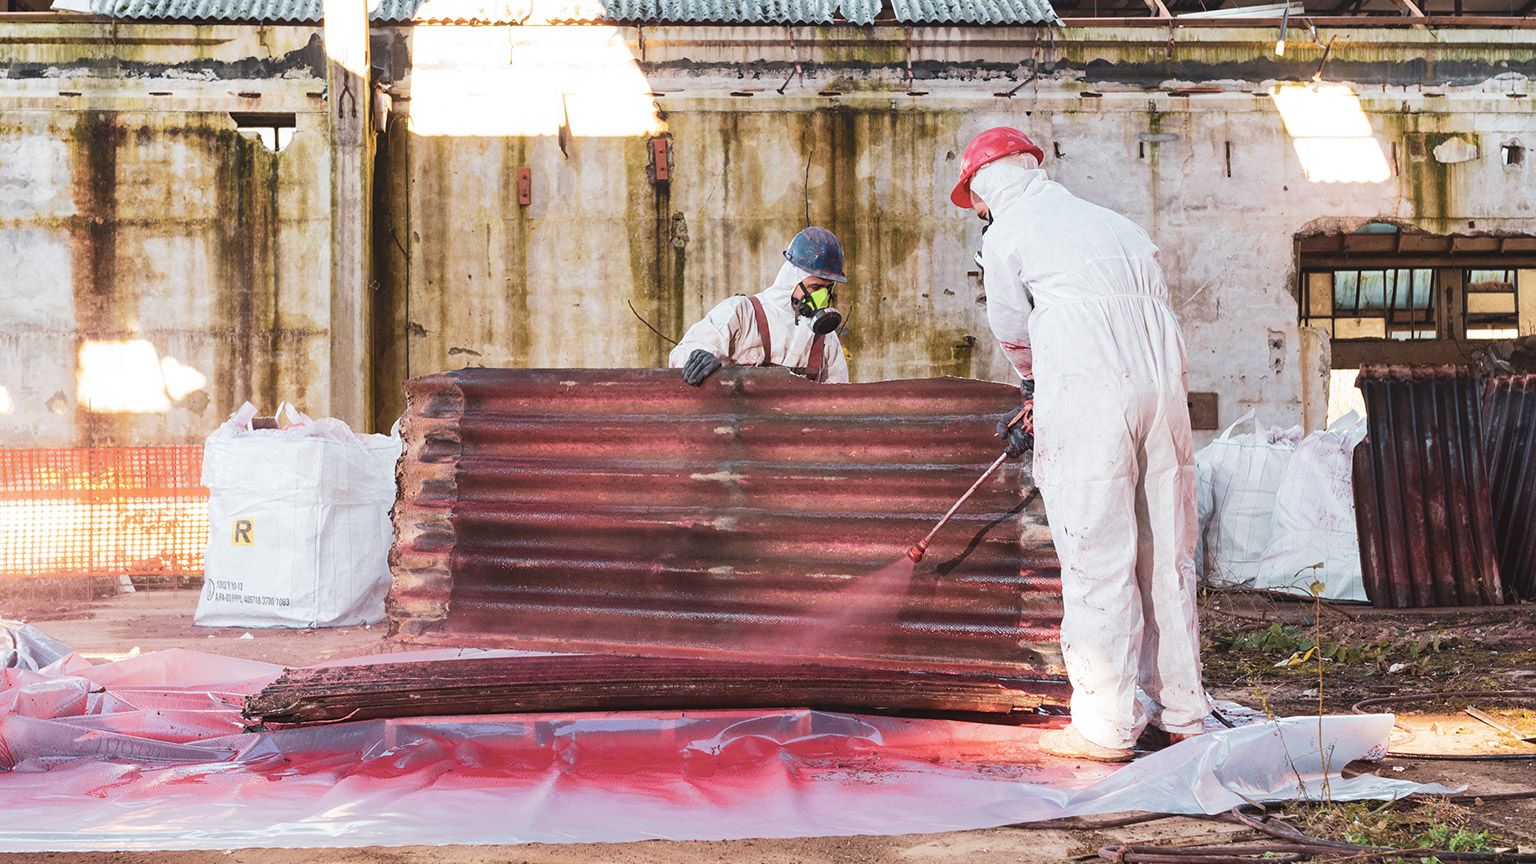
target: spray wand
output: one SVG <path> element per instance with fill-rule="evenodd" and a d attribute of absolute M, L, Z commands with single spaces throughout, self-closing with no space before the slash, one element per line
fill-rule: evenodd
<path fill-rule="evenodd" d="M 971 487 L 956 502 L 929 533 L 915 545 L 908 550 L 907 555 L 914 563 L 921 561 L 932 539 L 944 526 L 959 508 L 1010 456 L 1005 450 L 991 465 Z M 1004 425 L 1004 431 L 1010 430 L 1022 422 L 1028 423 L 1032 428 L 1032 405 L 1025 405 Z"/>

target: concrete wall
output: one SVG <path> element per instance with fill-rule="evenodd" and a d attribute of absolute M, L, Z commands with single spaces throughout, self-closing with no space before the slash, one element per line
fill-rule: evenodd
<path fill-rule="evenodd" d="M 1499 144 L 1536 141 L 1527 83 L 1536 68 L 1529 31 L 1358 29 L 1341 34 L 1331 53 L 1293 41 L 1284 59 L 1273 56 L 1273 31 L 1216 27 L 1055 29 L 902 28 L 376 27 L 372 62 L 388 72 L 396 115 L 378 142 L 371 234 L 374 275 L 371 342 L 376 429 L 398 416 L 403 378 L 468 365 L 659 366 L 670 346 L 638 318 L 673 338 L 723 297 L 762 288 L 777 269 L 784 244 L 808 220 L 834 229 L 848 247 L 851 282 L 840 294 L 854 380 L 954 374 L 1010 381 L 1012 374 L 990 337 L 972 261 L 981 223 L 947 202 L 965 141 L 991 124 L 1020 125 L 1046 147 L 1051 174 L 1085 197 L 1126 213 L 1154 235 L 1190 348 L 1191 389 L 1218 392 L 1223 423 L 1255 405 L 1267 423 L 1321 420 L 1327 342 L 1300 339 L 1293 293 L 1295 236 L 1383 219 L 1435 233 L 1536 233 L 1529 168 L 1502 167 Z M 0 446 L 196 442 L 247 397 L 267 409 L 285 397 L 314 415 L 329 413 L 337 389 L 359 386 L 332 365 L 332 191 L 323 48 L 313 27 L 0 23 L 0 274 L 0 348 Z M 1279 83 L 1310 81 L 1320 68 L 1323 82 L 1341 82 L 1385 173 L 1364 182 L 1320 182 L 1302 169 L 1297 139 L 1346 133 L 1288 131 L 1270 91 Z M 228 111 L 292 112 L 298 132 L 280 155 L 236 132 Z M 651 182 L 647 140 L 666 135 L 674 156 L 670 183 Z M 1481 149 L 1468 161 L 1441 162 L 1431 154 L 1453 137 Z M 518 169 L 528 169 L 531 203 L 517 203 Z M 116 404 L 106 395 L 138 388 L 144 404 Z"/>
<path fill-rule="evenodd" d="M 659 365 L 668 349 L 630 310 L 674 338 L 718 300 L 766 285 L 788 239 L 808 221 L 832 228 L 847 244 L 852 282 L 840 294 L 854 381 L 947 374 L 1010 380 L 1013 374 L 990 338 L 970 259 L 980 240 L 980 222 L 947 202 L 966 140 L 998 123 L 1022 127 L 1047 149 L 1050 172 L 1080 195 L 1128 214 L 1156 239 L 1190 348 L 1191 390 L 1218 391 L 1223 424 L 1254 405 L 1267 423 L 1321 422 L 1326 398 L 1326 343 L 1303 350 L 1294 298 L 1294 236 L 1382 219 L 1437 233 L 1534 232 L 1529 170 L 1506 170 L 1497 158 L 1501 141 L 1536 139 L 1526 80 L 1536 69 L 1528 31 L 1353 30 L 1340 36 L 1322 69 L 1323 82 L 1341 82 L 1387 173 L 1371 182 L 1309 181 L 1271 91 L 1278 83 L 1311 81 L 1323 60 L 1322 47 L 1292 42 L 1285 58 L 1273 56 L 1273 31 L 1214 28 L 1079 30 L 918 28 L 907 45 L 902 29 L 798 28 L 792 45 L 784 28 L 442 28 L 415 28 L 410 73 L 394 87 L 408 124 L 390 136 L 392 238 L 375 255 L 394 254 L 395 321 L 408 336 L 395 357 L 413 375 L 468 365 Z M 670 134 L 676 164 L 665 188 L 648 182 L 645 139 Z M 1453 133 L 1482 148 L 1478 159 L 1446 165 L 1425 154 Z M 517 205 L 516 169 L 530 169 L 533 202 Z"/>
<path fill-rule="evenodd" d="M 330 193 L 322 47 L 311 28 L 0 23 L 0 388 L 0 446 L 79 446 L 198 442 L 247 398 L 270 412 L 281 398 L 323 409 L 329 397 Z M 281 154 L 237 130 L 230 111 L 294 114 L 296 129 Z"/>

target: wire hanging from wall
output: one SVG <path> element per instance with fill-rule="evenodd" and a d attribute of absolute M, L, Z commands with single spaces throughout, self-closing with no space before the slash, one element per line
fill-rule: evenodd
<path fill-rule="evenodd" d="M 805 223 L 804 227 L 811 227 L 811 222 L 809 212 L 808 180 L 810 164 L 814 154 L 814 146 L 812 146 L 807 155 L 803 184 L 804 208 L 804 219 Z"/>
<path fill-rule="evenodd" d="M 674 345 L 678 345 L 678 340 L 673 339 L 662 333 L 648 321 L 636 310 L 631 301 L 626 301 L 626 303 L 636 318 L 656 335 L 662 339 Z"/>

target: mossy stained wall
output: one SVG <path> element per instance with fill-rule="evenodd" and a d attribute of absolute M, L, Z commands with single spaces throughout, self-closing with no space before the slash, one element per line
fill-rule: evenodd
<path fill-rule="evenodd" d="M 92 27 L 5 26 L 37 42 L 10 40 L 0 50 L 16 53 L 7 77 L 0 77 L 0 297 L 0 382 L 9 397 L 0 418 L 0 443 L 9 446 L 85 446 L 190 443 L 201 440 L 247 398 L 270 412 L 282 398 L 322 414 L 329 397 L 329 178 L 327 134 L 320 82 L 308 76 L 315 44 L 307 32 L 260 33 L 252 28 L 173 28 L 169 38 L 151 39 L 143 27 L 125 28 L 121 44 L 95 40 Z M 80 402 L 82 378 L 107 371 L 82 367 L 82 345 L 101 342 L 148 342 L 154 357 L 129 369 L 120 390 L 159 390 L 153 358 L 204 377 L 203 385 L 187 390 L 174 380 L 159 409 L 94 411 Z M 230 110 L 292 114 L 296 128 L 281 154 L 237 129 Z M 31 76 L 34 66 L 46 66 L 48 75 Z"/>
<path fill-rule="evenodd" d="M 1323 53 L 1306 46 L 1274 59 L 1272 34 L 1238 30 L 1092 31 L 917 29 L 908 48 L 901 33 L 800 32 L 794 47 L 770 28 L 678 28 L 616 29 L 645 81 L 675 159 L 669 184 L 649 182 L 644 134 L 583 136 L 554 134 L 500 136 L 412 134 L 409 146 L 409 375 L 469 365 L 659 365 L 670 347 L 635 316 L 674 339 L 718 301 L 767 286 L 789 238 L 808 222 L 832 228 L 846 244 L 851 283 L 839 291 L 854 381 L 950 374 L 1015 379 L 990 336 L 972 254 L 980 246 L 980 222 L 947 202 L 964 145 L 979 130 L 1004 123 L 1024 129 L 1045 147 L 1050 174 L 1084 198 L 1118 210 L 1146 227 L 1160 247 L 1172 304 L 1184 325 L 1190 358 L 1190 388 L 1219 392 L 1223 422 L 1254 406 L 1267 423 L 1302 421 L 1304 367 L 1293 292 L 1295 235 L 1325 222 L 1349 227 L 1379 217 L 1435 232 L 1534 232 L 1527 174 L 1498 164 L 1499 142 L 1536 137 L 1522 76 L 1536 71 L 1532 50 L 1505 34 L 1452 32 L 1437 43 L 1414 31 L 1359 30 L 1332 51 L 1322 81 L 1348 84 L 1392 173 L 1379 182 L 1322 183 L 1309 180 L 1271 93 L 1275 85 L 1312 80 Z M 1409 141 L 1428 132 L 1461 134 L 1482 146 L 1482 158 L 1459 164 L 1411 162 Z M 561 73 L 534 52 L 538 27 L 510 32 L 512 63 L 544 64 L 550 81 Z M 466 88 L 508 60 L 500 50 L 494 59 L 454 58 Z M 534 201 L 516 205 L 518 167 L 530 169 Z"/>

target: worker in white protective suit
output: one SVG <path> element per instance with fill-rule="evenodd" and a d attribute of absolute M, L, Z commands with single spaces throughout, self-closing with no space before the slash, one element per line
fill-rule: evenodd
<path fill-rule="evenodd" d="M 1103 761 L 1126 761 L 1149 722 L 1174 742 L 1200 732 L 1211 707 L 1202 685 L 1196 607 L 1196 478 L 1186 393 L 1186 354 L 1180 327 L 1168 303 L 1156 247 L 1144 230 L 1123 216 L 1075 197 L 1038 167 L 1045 154 L 1019 130 L 1000 128 L 981 133 L 966 149 L 961 178 L 951 199 L 990 222 L 981 251 L 989 326 L 1023 380 L 1025 399 L 1033 398 L 1033 441 L 1021 427 L 1008 431 L 1010 454 L 1033 448 L 1034 479 L 1041 491 L 1062 571 L 1064 661 L 1073 689 L 1070 725 L 1041 736 L 1042 751 Z"/>
<path fill-rule="evenodd" d="M 697 386 L 726 363 L 739 366 L 785 366 L 811 380 L 826 383 L 849 383 L 848 365 L 836 333 L 842 318 L 833 305 L 835 284 L 845 282 L 843 248 L 831 231 L 811 226 L 800 232 L 784 253 L 785 260 L 771 286 L 753 296 L 735 296 L 722 301 L 688 331 L 669 355 L 669 367 L 681 369 L 685 382 Z"/>

